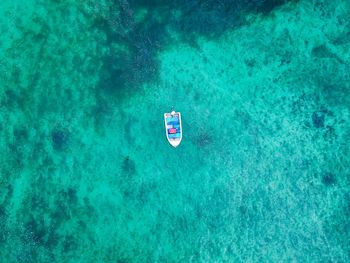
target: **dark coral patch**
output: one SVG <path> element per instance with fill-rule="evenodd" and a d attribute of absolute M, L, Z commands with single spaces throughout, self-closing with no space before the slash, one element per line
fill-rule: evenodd
<path fill-rule="evenodd" d="M 44 226 L 43 221 L 44 220 L 36 220 L 32 215 L 31 218 L 26 222 L 25 227 L 25 232 L 22 238 L 26 239 L 28 237 L 36 244 L 41 245 L 45 245 L 46 238 L 45 240 L 45 238 L 48 233 Z"/>
<path fill-rule="evenodd" d="M 0 219 L 5 216 L 5 208 L 4 207 L 0 205 Z"/>
<path fill-rule="evenodd" d="M 13 133 L 14 137 L 15 138 L 16 142 L 21 143 L 23 143 L 27 141 L 28 139 L 28 130 L 22 127 L 22 128 L 15 129 Z"/>
<path fill-rule="evenodd" d="M 67 188 L 69 189 L 60 191 L 60 194 L 62 198 L 66 203 L 70 205 L 74 205 L 76 204 L 78 200 L 77 195 L 77 191 L 73 188 Z"/>
<path fill-rule="evenodd" d="M 25 99 L 23 94 L 17 90 L 7 89 L 9 90 L 5 90 L 4 94 L 4 96 L 5 94 L 3 103 L 8 107 L 10 108 L 19 107 L 23 105 L 25 105 Z"/>
<path fill-rule="evenodd" d="M 335 140 L 336 138 L 337 140 L 337 134 L 335 128 L 334 128 L 331 126 L 327 125 L 325 128 L 325 131 L 323 137 L 324 139 L 331 142 Z"/>
<path fill-rule="evenodd" d="M 221 1 L 213 0 L 202 1 L 198 0 L 189 1 L 185 0 L 170 1 L 148 0 L 138 0 L 134 1 L 114 1 L 107 11 L 103 4 L 96 4 L 94 11 L 87 11 L 87 15 L 94 18 L 93 25 L 106 34 L 106 45 L 110 48 L 103 59 L 99 82 L 96 91 L 115 96 L 119 98 L 123 95 L 135 91 L 141 84 L 158 81 L 160 63 L 159 65 L 158 52 L 172 42 L 173 36 L 169 33 L 169 29 L 179 32 L 179 37 L 191 45 L 196 46 L 196 36 L 201 35 L 209 38 L 222 35 L 226 30 L 237 27 L 245 23 L 244 16 L 248 13 L 258 13 L 267 14 L 275 8 L 293 0 L 225 0 Z M 146 10 L 144 19 L 138 19 L 136 14 L 140 10 Z M 122 44 L 123 48 L 113 48 L 115 43 Z"/>
<path fill-rule="evenodd" d="M 51 132 L 51 138 L 52 144 L 54 149 L 58 151 L 64 150 L 68 145 L 69 139 L 69 134 L 67 131 L 58 129 L 56 129 Z"/>
<path fill-rule="evenodd" d="M 324 127 L 325 117 L 325 113 L 320 111 L 316 111 L 312 114 L 312 118 L 313 126 L 316 128 L 322 128 Z"/>
<path fill-rule="evenodd" d="M 323 174 L 322 179 L 322 183 L 328 186 L 333 185 L 336 183 L 336 178 L 335 174 L 331 173 L 328 172 L 328 173 Z"/>
<path fill-rule="evenodd" d="M 334 53 L 325 45 L 319 45 L 321 46 L 317 46 L 312 49 L 312 54 L 314 57 L 321 58 L 327 58 L 334 59 L 341 63 L 344 63 L 343 60 Z"/>
<path fill-rule="evenodd" d="M 55 210 L 52 214 L 52 219 L 55 224 L 59 225 L 65 220 L 69 220 L 71 217 L 71 212 L 72 208 L 70 204 L 65 200 L 58 199 L 57 201 L 56 199 L 55 206 L 56 204 Z"/>
<path fill-rule="evenodd" d="M 116 93 L 121 91 L 125 88 L 129 87 L 128 83 L 132 78 L 132 70 L 130 67 L 131 62 L 129 56 L 128 58 L 128 53 L 114 53 L 113 51 L 103 59 L 103 65 L 101 70 L 100 79 L 98 87 L 102 90 L 109 93 Z"/>
<path fill-rule="evenodd" d="M 96 213 L 95 209 L 93 205 L 88 197 L 84 197 L 83 199 L 84 205 L 83 204 L 82 209 L 87 216 L 91 218 L 92 217 L 96 214 Z M 84 227 L 84 224 L 81 225 Z"/>
<path fill-rule="evenodd" d="M 247 12 L 268 14 L 270 12 L 275 8 L 289 2 L 288 0 L 256 0 L 252 1 L 242 0 L 231 0 L 219 1 L 215 0 L 201 1 L 194 1 L 181 0 L 177 1 L 172 1 L 171 4 L 175 6 L 180 12 L 180 16 L 176 18 L 173 18 L 175 26 L 177 25 L 176 29 L 186 35 L 195 33 L 196 34 L 200 34 L 206 36 L 215 36 L 220 35 L 228 29 L 242 25 L 244 22 L 244 16 Z"/>
<path fill-rule="evenodd" d="M 264 1 L 251 1 L 252 3 L 256 2 L 258 3 L 260 2 L 260 4 L 258 4 L 258 8 L 257 11 L 266 14 L 270 13 L 271 11 L 279 6 L 280 6 L 289 1 L 287 0 L 262 0 Z"/>
<path fill-rule="evenodd" d="M 328 58 L 333 56 L 333 55 L 329 49 L 324 45 L 319 45 L 321 46 L 317 46 L 312 49 L 312 54 L 314 57 L 323 58 Z"/>
<path fill-rule="evenodd" d="M 2 231 L 0 233 L 0 244 L 4 242 L 6 239 L 5 229 L 6 227 L 6 215 L 5 206 L 4 208 L 1 204 L 0 207 L 0 228 Z"/>
<path fill-rule="evenodd" d="M 68 253 L 74 251 L 78 248 L 78 238 L 73 236 L 74 235 L 68 235 L 64 237 L 63 245 L 63 249 L 65 253 Z"/>
<path fill-rule="evenodd" d="M 123 161 L 122 166 L 122 170 L 125 174 L 130 175 L 131 175 L 135 174 L 136 170 L 135 162 L 128 157 L 130 156 L 126 156 Z"/>
<path fill-rule="evenodd" d="M 204 133 L 199 134 L 199 135 L 196 140 L 196 144 L 201 147 L 207 146 L 208 145 L 212 143 L 212 139 L 210 135 L 209 134 L 204 132 Z"/>

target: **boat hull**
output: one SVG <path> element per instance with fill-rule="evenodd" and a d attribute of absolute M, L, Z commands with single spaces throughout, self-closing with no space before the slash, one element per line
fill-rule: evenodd
<path fill-rule="evenodd" d="M 181 113 L 179 112 L 173 112 L 171 113 L 164 113 L 164 119 L 165 125 L 166 137 L 168 141 L 173 147 L 177 147 L 181 142 L 182 138 L 182 132 Z"/>

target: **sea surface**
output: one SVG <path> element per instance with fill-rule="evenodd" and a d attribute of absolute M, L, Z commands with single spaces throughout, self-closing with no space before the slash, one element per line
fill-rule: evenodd
<path fill-rule="evenodd" d="M 132 262 L 350 262 L 350 0 L 59 0 L 1 0 L 0 5 L 0 263 L 32 262 L 125 263 Z M 163 114 L 173 108 L 182 113 L 183 137 L 181 145 L 175 149 L 168 144 L 165 135 Z"/>

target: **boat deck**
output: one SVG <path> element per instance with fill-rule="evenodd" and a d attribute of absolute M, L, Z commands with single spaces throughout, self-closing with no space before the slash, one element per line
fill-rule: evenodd
<path fill-rule="evenodd" d="M 175 114 L 165 113 L 164 116 L 165 121 L 166 135 L 168 140 L 171 145 L 175 147 L 179 145 L 181 141 L 182 137 L 181 117 L 181 113 L 177 112 Z"/>

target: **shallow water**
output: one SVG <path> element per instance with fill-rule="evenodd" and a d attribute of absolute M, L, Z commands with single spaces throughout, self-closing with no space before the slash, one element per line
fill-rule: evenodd
<path fill-rule="evenodd" d="M 350 0 L 250 1 L 186 1 L 68 0 L 62 1 L 4 0 L 0 5 L 0 262 L 350 262 L 350 157 L 348 143 L 350 139 L 350 23 Z M 169 146 L 165 137 L 163 115 L 173 107 L 182 113 L 183 137 L 181 145 L 175 149 Z"/>

